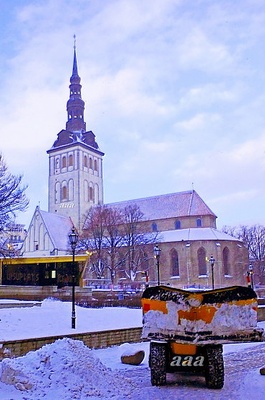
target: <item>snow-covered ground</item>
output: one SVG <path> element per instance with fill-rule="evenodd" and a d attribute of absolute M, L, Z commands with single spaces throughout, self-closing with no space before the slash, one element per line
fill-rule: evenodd
<path fill-rule="evenodd" d="M 0 364 L 0 400 L 86 400 L 104 399 L 121 400 L 164 400 L 187 399 L 192 400 L 207 399 L 246 399 L 265 400 L 265 376 L 260 375 L 260 367 L 265 366 L 265 343 L 224 345 L 225 373 L 225 384 L 222 390 L 210 390 L 205 387 L 205 383 L 202 377 L 178 375 L 168 375 L 168 385 L 161 387 L 152 387 L 150 381 L 150 372 L 148 366 L 148 359 L 149 347 L 148 343 L 126 344 L 105 349 L 95 350 L 88 349 L 81 341 L 74 341 L 66 338 L 57 341 L 25 356 L 11 359 L 6 358 Z M 45 300 L 40 307 L 0 309 L 0 340 L 38 337 L 52 335 L 62 335 L 75 332 L 83 332 L 141 326 L 142 314 L 140 309 L 115 308 L 91 309 L 76 307 L 77 318 L 75 331 L 71 327 L 71 304 L 57 301 Z M 145 360 L 138 366 L 127 365 L 121 363 L 121 355 L 137 350 L 145 350 Z M 265 329 L 265 322 L 258 324 Z"/>

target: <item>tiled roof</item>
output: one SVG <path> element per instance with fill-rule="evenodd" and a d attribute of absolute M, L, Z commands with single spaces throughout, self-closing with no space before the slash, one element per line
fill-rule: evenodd
<path fill-rule="evenodd" d="M 144 215 L 143 220 L 152 220 L 170 218 L 175 218 L 189 216 L 197 216 L 210 215 L 216 217 L 216 216 L 195 191 L 191 189 L 191 191 L 178 192 L 176 193 L 160 195 L 132 200 L 111 203 L 107 204 L 108 206 L 122 208 L 132 205 L 137 204 Z"/>
<path fill-rule="evenodd" d="M 55 249 L 62 250 L 67 250 L 69 247 L 69 241 L 68 236 L 73 226 L 73 224 L 70 218 L 60 215 L 56 213 L 50 213 L 45 211 L 39 210 L 41 216 L 51 239 L 53 243 Z"/>

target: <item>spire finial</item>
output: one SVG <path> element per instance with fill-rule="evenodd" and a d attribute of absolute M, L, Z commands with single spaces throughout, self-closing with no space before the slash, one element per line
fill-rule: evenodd
<path fill-rule="evenodd" d="M 78 77 L 79 79 L 79 84 L 80 82 L 80 78 L 78 76 L 77 62 L 76 53 L 76 36 L 74 33 L 73 37 L 74 41 L 74 54 L 73 65 L 72 78 L 74 77 Z"/>
<path fill-rule="evenodd" d="M 74 50 L 76 50 L 76 36 L 74 33 L 73 37 L 74 41 Z"/>

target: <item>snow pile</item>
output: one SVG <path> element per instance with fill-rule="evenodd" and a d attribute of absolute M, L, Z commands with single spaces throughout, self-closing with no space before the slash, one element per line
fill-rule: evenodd
<path fill-rule="evenodd" d="M 94 355 L 92 350 L 87 347 L 80 341 L 65 338 L 56 341 L 52 344 L 43 346 L 42 348 L 34 352 L 30 352 L 25 356 L 13 359 L 4 359 L 2 362 L 2 369 L 1 382 L 11 385 L 14 385 L 17 390 L 27 392 L 27 399 L 39 399 L 44 398 L 48 400 L 47 393 L 52 393 L 50 399 L 57 399 L 64 400 L 104 398 L 121 399 L 124 395 L 128 395 L 134 387 L 131 381 L 122 377 L 116 372 L 105 367 L 98 358 Z"/>
<path fill-rule="evenodd" d="M 166 303 L 167 313 L 157 310 L 150 310 L 144 314 L 143 338 L 147 338 L 149 333 L 163 334 L 178 333 L 182 334 L 187 331 L 189 332 L 198 333 L 208 331 L 212 332 L 214 334 L 223 334 L 228 332 L 232 333 L 252 329 L 257 327 L 257 311 L 253 308 L 253 304 L 240 305 L 225 303 L 221 305 L 215 304 L 209 306 L 209 311 L 213 313 L 213 319 L 209 322 L 202 319 L 208 315 L 200 313 L 200 306 L 196 311 L 196 307 L 192 308 L 186 304 L 185 305 L 173 302 L 174 301 L 169 301 Z M 198 318 L 200 314 L 203 318 Z"/>

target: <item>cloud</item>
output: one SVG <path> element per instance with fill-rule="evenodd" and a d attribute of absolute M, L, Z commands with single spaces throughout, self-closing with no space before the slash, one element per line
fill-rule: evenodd
<path fill-rule="evenodd" d="M 1 121 L 1 149 L 12 172 L 22 172 L 28 185 L 33 207 L 39 202 L 46 204 L 47 194 L 48 157 L 46 153 L 66 123 L 66 105 L 69 95 L 69 79 L 71 74 L 73 51 L 73 34 L 77 35 L 78 66 L 82 85 L 82 96 L 86 103 L 85 117 L 88 129 L 93 129 L 100 147 L 106 154 L 104 162 L 105 190 L 106 202 L 189 189 L 193 184 L 203 198 L 217 206 L 216 213 L 235 221 L 246 217 L 246 212 L 235 204 L 240 203 L 249 212 L 254 202 L 253 220 L 257 218 L 256 209 L 262 214 L 263 206 L 258 207 L 265 194 L 263 188 L 264 166 L 264 98 L 261 88 L 265 73 L 263 65 L 262 44 L 265 39 L 265 9 L 262 1 L 244 1 L 244 8 L 239 2 L 207 0 L 193 3 L 182 0 L 111 0 L 107 2 L 76 0 L 27 1 L 14 1 L 15 6 L 9 8 L 7 13 L 8 23 L 2 24 L 9 36 L 3 35 L 1 40 L 3 59 L 0 69 L 2 74 Z"/>

